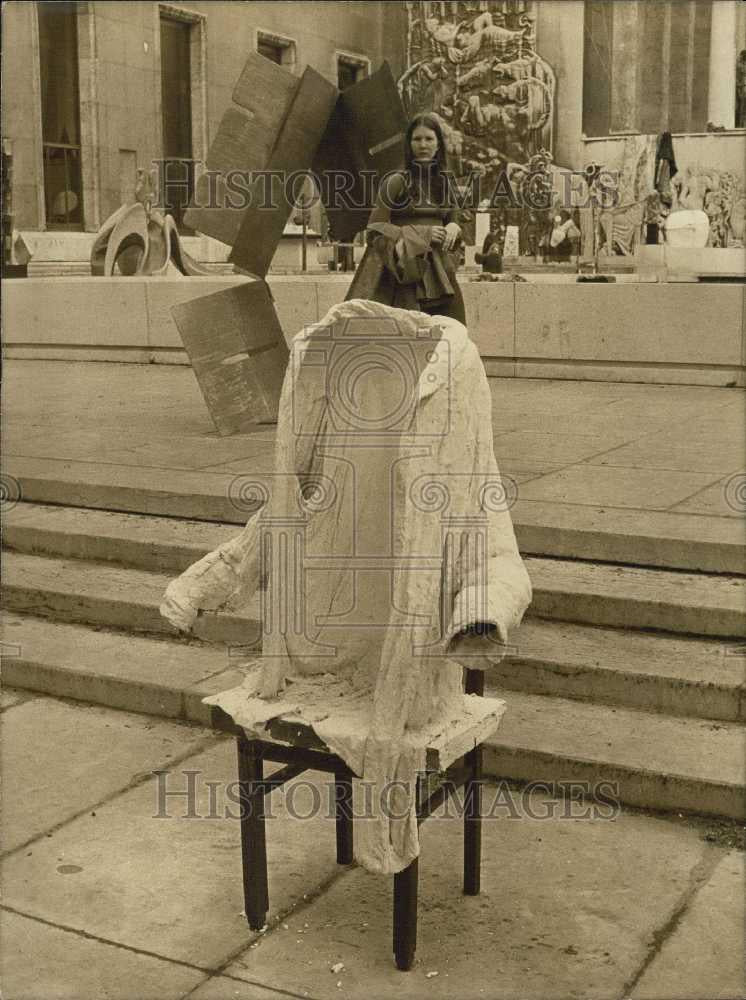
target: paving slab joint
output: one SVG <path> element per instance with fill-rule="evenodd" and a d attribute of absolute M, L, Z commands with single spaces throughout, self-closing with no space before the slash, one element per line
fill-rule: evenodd
<path fill-rule="evenodd" d="M 249 931 L 251 942 L 248 947 L 254 948 L 278 930 L 291 916 L 301 913 L 334 886 L 346 874 L 358 865 L 354 864 L 338 868 L 311 890 L 303 894 L 301 898 L 290 904 L 287 908 L 268 918 L 264 928 L 259 931 Z M 213 969 L 212 975 L 226 975 L 225 970 L 231 966 L 240 956 L 246 953 L 247 946 L 244 942 Z M 266 985 L 255 981 L 254 985 Z M 243 979 L 239 982 L 246 983 Z"/>
<path fill-rule="evenodd" d="M 167 761 L 167 766 L 135 774 L 124 785 L 93 804 L 88 804 L 82 809 L 59 822 L 31 837 L 11 849 L 0 853 L 0 860 L 4 860 L 19 853 L 34 844 L 51 835 L 81 817 L 99 809 L 113 800 L 152 779 L 157 770 L 166 770 L 185 762 L 190 758 L 206 751 L 225 739 L 225 734 L 216 734 L 207 736 L 182 754 Z"/>
<path fill-rule="evenodd" d="M 630 997 L 635 987 L 649 967 L 662 950 L 665 944 L 678 927 L 697 893 L 709 880 L 726 852 L 722 850 L 709 848 L 690 873 L 688 885 L 665 923 L 652 933 L 652 942 L 647 954 L 636 971 L 624 985 L 620 995 L 623 998 Z"/>

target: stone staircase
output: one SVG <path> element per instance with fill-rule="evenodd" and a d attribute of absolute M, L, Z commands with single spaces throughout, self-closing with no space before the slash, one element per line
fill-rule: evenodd
<path fill-rule="evenodd" d="M 739 575 L 606 562 L 610 539 L 595 528 L 585 536 L 582 561 L 558 554 L 526 556 L 535 592 L 531 615 L 511 637 L 511 654 L 488 675 L 488 691 L 506 697 L 509 707 L 502 726 L 486 749 L 487 774 L 519 781 L 613 783 L 613 796 L 632 806 L 740 819 L 746 815 L 746 686 L 746 577 Z M 196 639 L 177 636 L 157 611 L 167 581 L 237 530 L 235 523 L 204 520 L 209 505 L 201 492 L 152 493 L 139 514 L 132 484 L 90 484 L 39 477 L 20 481 L 26 498 L 5 517 L 3 591 L 5 607 L 5 684 L 157 715 L 210 723 L 210 712 L 200 698 L 240 682 L 240 663 L 259 643 L 259 603 L 245 616 L 205 616 Z M 630 534 L 630 564 L 640 555 Z M 717 546 L 708 554 L 708 569 L 717 563 Z"/>

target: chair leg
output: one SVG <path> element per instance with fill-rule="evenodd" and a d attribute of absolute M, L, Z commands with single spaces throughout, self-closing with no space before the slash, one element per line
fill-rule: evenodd
<path fill-rule="evenodd" d="M 245 912 L 250 929 L 259 930 L 264 926 L 269 905 L 267 871 L 266 839 L 264 810 L 264 795 L 260 783 L 263 779 L 263 763 L 260 744 L 256 741 L 244 741 L 240 737 L 237 741 L 242 859 Z"/>
<path fill-rule="evenodd" d="M 394 875 L 393 949 L 397 968 L 402 971 L 410 970 L 414 961 L 417 939 L 418 865 L 418 858 L 415 858 L 408 867 Z"/>
<path fill-rule="evenodd" d="M 481 790 L 482 768 L 482 748 L 481 744 L 466 754 L 464 759 L 470 776 L 465 785 L 464 838 L 463 879 L 463 892 L 469 895 L 478 895 L 480 891 L 481 857 Z"/>
<path fill-rule="evenodd" d="M 353 864 L 353 813 L 352 780 L 349 776 L 342 774 L 335 774 L 335 781 L 336 850 L 337 863 L 343 865 Z"/>

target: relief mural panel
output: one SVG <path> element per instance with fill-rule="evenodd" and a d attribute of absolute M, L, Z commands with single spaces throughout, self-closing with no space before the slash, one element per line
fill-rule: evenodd
<path fill-rule="evenodd" d="M 556 81 L 552 68 L 536 51 L 535 4 L 530 0 L 463 0 L 459 2 L 408 2 L 407 69 L 397 82 L 405 108 L 409 115 L 422 111 L 434 111 L 442 121 L 453 168 L 457 176 L 465 179 L 473 172 L 482 178 L 482 190 L 493 190 L 502 169 L 528 165 L 533 155 L 551 153 Z"/>

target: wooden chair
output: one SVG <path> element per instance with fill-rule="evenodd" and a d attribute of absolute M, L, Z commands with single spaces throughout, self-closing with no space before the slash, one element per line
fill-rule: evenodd
<path fill-rule="evenodd" d="M 334 774 L 335 785 L 336 857 L 339 865 L 350 865 L 353 861 L 352 781 L 356 776 L 339 756 L 320 740 L 309 725 L 280 717 L 268 723 L 269 739 L 245 734 L 221 709 L 214 708 L 214 725 L 236 734 L 240 802 L 243 881 L 245 912 L 249 926 L 256 931 L 265 925 L 269 905 L 264 798 L 308 769 Z M 427 772 L 417 781 L 417 812 L 419 825 L 441 805 L 452 791 L 465 786 L 463 874 L 463 892 L 471 896 L 480 892 L 482 742 L 498 725 L 505 704 L 499 700 L 484 699 L 484 714 L 476 725 L 473 719 L 457 733 L 451 732 L 447 744 L 436 740 L 426 748 Z M 393 906 L 393 949 L 396 966 L 403 971 L 411 969 L 415 956 L 417 931 L 418 858 L 394 877 Z M 466 669 L 465 689 L 466 694 L 483 695 L 484 675 L 481 670 Z M 268 777 L 264 773 L 264 762 L 286 765 Z"/>

